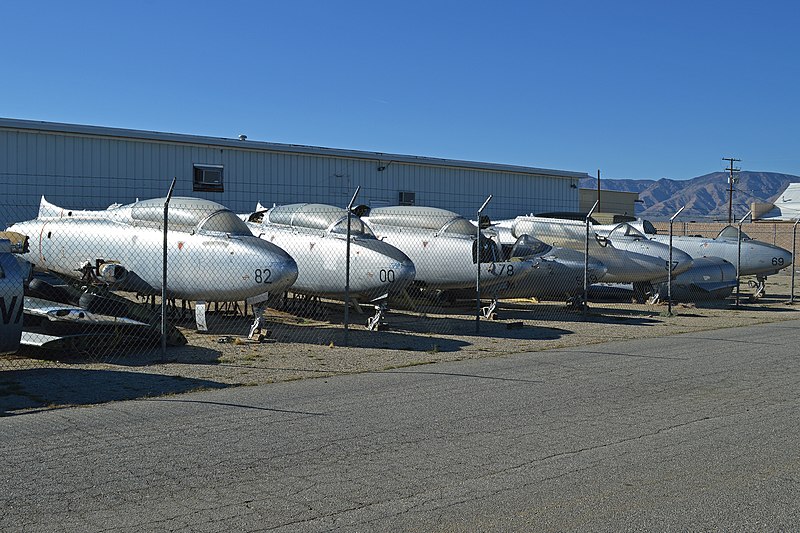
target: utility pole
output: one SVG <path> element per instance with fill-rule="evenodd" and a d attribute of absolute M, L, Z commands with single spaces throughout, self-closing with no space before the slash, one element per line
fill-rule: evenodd
<path fill-rule="evenodd" d="M 721 158 L 724 160 L 729 161 L 729 167 L 725 170 L 728 170 L 730 174 L 728 179 L 729 185 L 729 199 L 728 220 L 728 224 L 732 224 L 732 200 L 734 189 L 734 185 L 736 181 L 734 174 L 736 171 L 737 173 L 741 170 L 738 168 L 734 168 L 734 162 L 740 162 L 740 159 L 732 158 Z"/>
<path fill-rule="evenodd" d="M 600 169 L 598 169 L 597 172 L 597 197 L 596 199 L 598 203 L 598 207 L 599 207 L 601 188 L 600 173 Z"/>

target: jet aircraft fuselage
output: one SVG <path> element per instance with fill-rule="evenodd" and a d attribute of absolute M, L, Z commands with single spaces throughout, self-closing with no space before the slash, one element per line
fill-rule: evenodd
<path fill-rule="evenodd" d="M 299 274 L 291 289 L 295 293 L 343 299 L 345 294 L 347 251 L 347 210 L 335 206 L 322 204 L 290 204 L 266 209 L 259 205 L 256 211 L 243 217 L 253 234 L 286 250 L 297 261 Z M 349 290 L 352 298 L 368 301 L 394 296 L 403 291 L 415 278 L 415 266 L 407 255 L 388 243 L 378 240 L 358 216 L 350 215 L 350 267 Z"/>
<path fill-rule="evenodd" d="M 30 251 L 23 256 L 41 270 L 50 270 L 75 279 L 90 274 L 114 288 L 154 294 L 160 293 L 162 284 L 163 226 L 164 199 L 146 200 L 123 206 L 116 204 L 105 210 L 66 210 L 49 203 L 42 197 L 38 218 L 14 224 L 8 229 L 27 235 L 30 240 Z M 168 271 L 168 294 L 173 297 L 191 300 L 227 301 L 250 299 L 255 302 L 265 299 L 268 293 L 279 293 L 289 287 L 297 277 L 297 264 L 285 251 L 274 245 L 254 237 L 245 223 L 223 205 L 203 199 L 174 197 L 170 203 L 167 239 Z"/>
<path fill-rule="evenodd" d="M 378 238 L 398 248 L 411 258 L 416 268 L 416 282 L 425 288 L 443 290 L 475 288 L 476 284 L 478 260 L 481 268 L 481 285 L 484 293 L 502 298 L 526 283 L 536 263 L 532 258 L 521 258 L 506 260 L 496 242 L 484 236 L 481 240 L 481 251 L 477 245 L 477 229 L 468 220 L 453 212 L 436 208 L 416 206 L 395 206 L 397 207 L 360 208 L 368 214 L 362 217 Z"/>
<path fill-rule="evenodd" d="M 679 236 L 673 235 L 673 247 L 683 251 L 694 258 L 709 257 L 720 257 L 735 266 L 739 264 L 739 275 L 755 275 L 766 276 L 774 274 L 792 264 L 792 254 L 784 248 L 750 238 L 746 233 L 742 231 L 741 248 L 741 255 L 739 255 L 738 228 L 731 226 L 727 226 L 714 238 L 691 236 Z M 670 235 L 656 234 L 652 224 L 644 224 L 644 220 L 633 224 L 640 226 L 642 230 L 646 231 L 645 235 L 652 241 L 668 245 Z"/>
<path fill-rule="evenodd" d="M 605 235 L 597 235 L 591 223 L 589 233 L 589 256 L 598 260 L 608 268 L 602 282 L 622 283 L 655 282 L 666 279 L 669 275 L 669 246 L 649 240 L 642 233 L 624 222 Z M 586 227 L 584 221 L 532 216 L 522 216 L 516 218 L 511 224 L 514 236 L 529 234 L 549 244 L 584 252 L 586 244 Z M 672 272 L 676 275 L 689 269 L 692 263 L 691 256 L 679 250 L 672 250 Z"/>

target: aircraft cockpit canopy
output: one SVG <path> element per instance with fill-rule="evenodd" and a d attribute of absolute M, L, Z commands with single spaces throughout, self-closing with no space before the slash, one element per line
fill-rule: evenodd
<path fill-rule="evenodd" d="M 511 249 L 510 258 L 522 258 L 534 256 L 539 256 L 547 253 L 552 250 L 553 247 L 527 234 L 519 237 Z"/>
<path fill-rule="evenodd" d="M 330 231 L 332 233 L 346 235 L 347 231 L 347 210 L 335 206 L 323 204 L 312 204 L 292 204 L 274 207 L 266 211 L 263 216 L 266 222 L 281 225 L 310 230 Z M 374 237 L 371 231 L 358 216 L 351 215 L 350 220 L 351 230 L 351 236 L 362 237 Z"/>
<path fill-rule="evenodd" d="M 614 237 L 618 237 L 622 236 L 629 237 L 637 239 L 646 239 L 645 235 L 640 231 L 627 223 L 620 223 L 609 233 L 608 238 L 613 240 Z"/>
<path fill-rule="evenodd" d="M 418 206 L 396 206 L 389 207 L 372 208 L 369 212 L 369 220 L 371 224 L 419 229 L 450 234 L 476 236 L 477 228 L 464 218 L 453 212 L 443 209 Z"/>
<path fill-rule="evenodd" d="M 367 224 L 363 222 L 360 218 L 354 215 L 351 215 L 350 224 L 351 225 L 350 230 L 351 236 L 362 237 L 370 237 L 374 238 L 374 234 Z M 331 233 L 346 235 L 347 233 L 347 217 L 345 214 L 335 225 L 331 227 Z"/>
<path fill-rule="evenodd" d="M 220 204 L 212 201 L 198 198 L 180 197 L 171 198 L 168 213 L 169 230 L 202 233 L 213 233 L 248 236 L 252 235 L 245 223 L 231 211 Z M 135 226 L 162 227 L 163 223 L 165 198 L 157 198 L 135 202 L 131 207 L 131 218 Z"/>
<path fill-rule="evenodd" d="M 211 214 L 205 220 L 201 222 L 196 233 L 223 233 L 233 235 L 240 235 L 251 236 L 252 234 L 249 229 L 240 218 L 237 217 L 232 211 L 225 209 Z"/>
<path fill-rule="evenodd" d="M 642 220 L 642 224 L 643 228 L 645 234 L 650 235 L 654 235 L 658 234 L 658 230 L 656 228 L 650 221 L 646 220 Z"/>
<path fill-rule="evenodd" d="M 470 236 L 474 237 L 477 231 L 477 227 L 463 217 L 458 218 L 454 219 L 441 229 L 443 233 Z"/>
<path fill-rule="evenodd" d="M 738 228 L 730 225 L 722 229 L 718 234 L 717 238 L 729 239 L 738 240 L 739 231 Z M 753 240 L 745 232 L 741 232 L 742 240 Z"/>

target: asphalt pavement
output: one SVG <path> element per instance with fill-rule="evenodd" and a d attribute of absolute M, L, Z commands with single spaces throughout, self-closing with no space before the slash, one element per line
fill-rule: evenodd
<path fill-rule="evenodd" d="M 46 411 L 0 418 L 2 457 L 0 472 L 0 531 L 552 531 L 796 530 L 800 519 L 800 320 L 673 336 L 407 368 L 399 370 L 203 392 Z"/>

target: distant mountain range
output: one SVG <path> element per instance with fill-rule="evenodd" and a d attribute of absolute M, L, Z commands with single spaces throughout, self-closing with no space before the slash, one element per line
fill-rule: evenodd
<path fill-rule="evenodd" d="M 715 172 L 687 180 L 675 180 L 669 179 L 651 180 L 601 179 L 601 188 L 605 190 L 638 192 L 641 202 L 636 207 L 636 215 L 653 220 L 669 219 L 682 205 L 686 206 L 680 218 L 693 217 L 721 220 L 728 220 L 728 172 Z M 800 176 L 767 172 L 742 171 L 738 173 L 738 182 L 734 185 L 733 212 L 737 219 L 745 215 L 753 202 L 773 202 L 790 182 L 800 182 Z M 596 189 L 597 182 L 592 177 L 580 181 L 580 188 Z"/>

